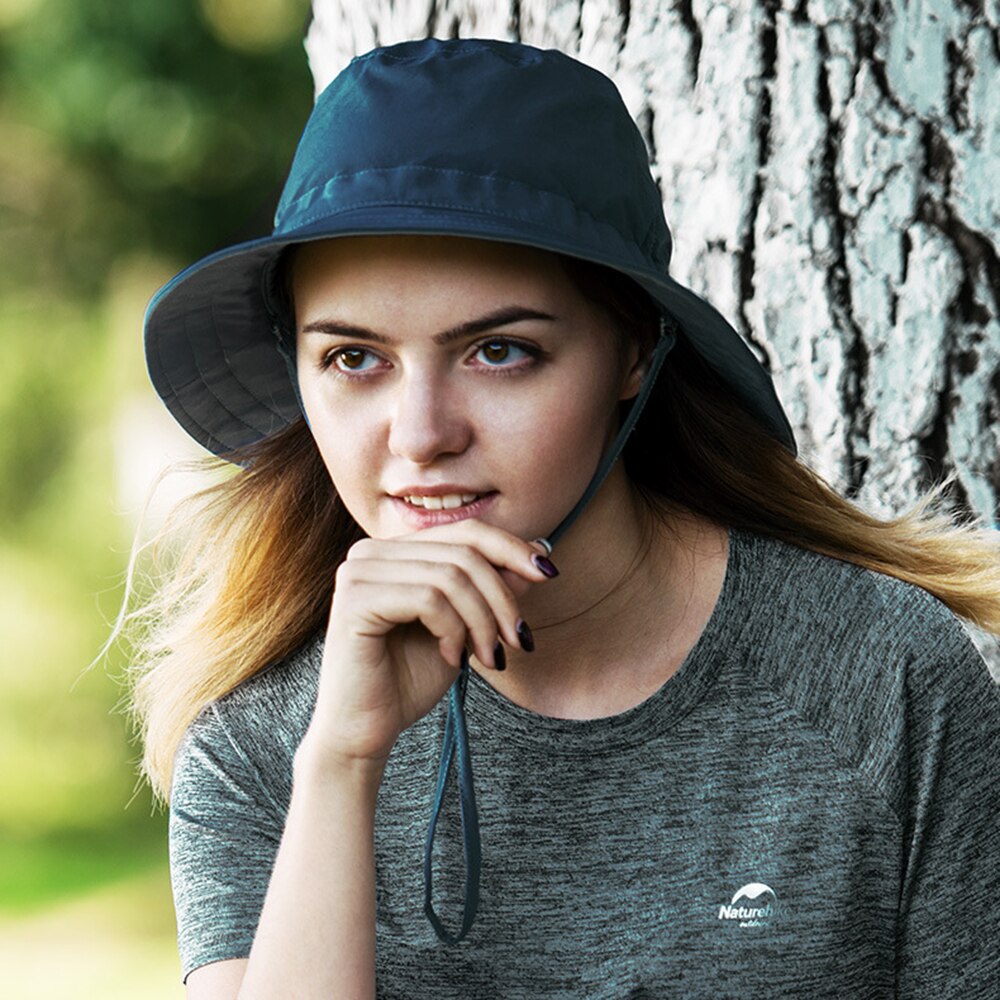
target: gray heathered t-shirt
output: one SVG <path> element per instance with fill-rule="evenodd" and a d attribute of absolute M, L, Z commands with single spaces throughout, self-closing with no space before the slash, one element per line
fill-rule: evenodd
<path fill-rule="evenodd" d="M 647 700 L 620 715 L 586 721 L 547 718 L 511 703 L 473 672 L 465 703 L 482 835 L 481 904 L 470 935 L 455 947 L 440 943 L 423 913 L 422 860 L 445 718 L 446 701 L 399 737 L 387 765 L 376 813 L 377 988 L 378 998 L 735 998 L 740 996 L 979 999 L 1000 996 L 1000 832 L 1000 693 L 958 619 L 928 593 L 891 578 L 750 533 L 733 530 L 723 592 L 705 631 L 679 671 Z M 291 793 L 292 759 L 314 704 L 322 648 L 317 641 L 206 708 L 191 727 L 178 758 L 171 805 L 170 853 L 184 975 L 207 962 L 248 955 Z M 464 866 L 454 774 L 435 842 L 435 909 L 453 933 L 461 924 Z"/>

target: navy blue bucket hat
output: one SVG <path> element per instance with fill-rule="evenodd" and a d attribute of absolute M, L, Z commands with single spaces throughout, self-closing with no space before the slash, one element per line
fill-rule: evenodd
<path fill-rule="evenodd" d="M 449 234 L 522 244 L 604 264 L 633 278 L 730 388 L 743 407 L 794 453 L 795 439 L 769 378 L 741 337 L 712 306 L 668 276 L 672 244 L 643 141 L 614 84 L 603 74 L 558 51 L 499 41 L 424 39 L 378 49 L 354 59 L 320 95 L 300 141 L 276 214 L 273 234 L 218 251 L 182 271 L 154 295 L 144 320 L 147 364 L 154 387 L 180 425 L 211 452 L 224 455 L 283 429 L 301 416 L 296 390 L 275 334 L 276 309 L 271 293 L 274 265 L 284 247 L 315 239 L 364 234 Z"/>

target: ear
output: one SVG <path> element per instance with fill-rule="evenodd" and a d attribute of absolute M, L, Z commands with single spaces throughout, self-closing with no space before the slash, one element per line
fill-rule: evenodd
<path fill-rule="evenodd" d="M 628 400 L 637 395 L 645 376 L 649 370 L 651 351 L 641 352 L 638 345 L 633 342 L 629 348 L 625 372 L 619 397 L 620 400 Z"/>

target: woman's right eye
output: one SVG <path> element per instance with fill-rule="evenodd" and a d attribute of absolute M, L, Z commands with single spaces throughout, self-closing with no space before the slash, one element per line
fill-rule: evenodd
<path fill-rule="evenodd" d="M 339 374 L 353 373 L 370 370 L 370 366 L 365 365 L 365 360 L 378 360 L 369 351 L 357 348 L 339 348 L 329 352 L 323 356 L 321 363 L 321 370 L 331 370 Z"/>

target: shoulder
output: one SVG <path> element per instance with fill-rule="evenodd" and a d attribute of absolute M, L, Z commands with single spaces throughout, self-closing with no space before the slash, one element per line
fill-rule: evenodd
<path fill-rule="evenodd" d="M 314 639 L 285 659 L 263 669 L 218 700 L 207 705 L 189 727 L 175 760 L 169 815 L 169 857 L 178 928 L 178 943 L 185 975 L 197 967 L 249 953 L 274 860 L 282 836 L 290 797 L 293 754 L 312 715 L 322 643 Z"/>
<path fill-rule="evenodd" d="M 743 591 L 753 606 L 751 620 L 759 639 L 762 631 L 768 632 L 771 640 L 761 646 L 786 659 L 797 656 L 839 663 L 844 671 L 876 659 L 883 662 L 904 660 L 929 664 L 935 660 L 976 652 L 966 628 L 948 607 L 930 592 L 895 577 L 763 535 L 747 534 L 749 556 L 745 570 L 751 578 Z"/>
<path fill-rule="evenodd" d="M 942 743 L 961 729 L 975 739 L 1000 729 L 1000 692 L 964 625 L 943 602 L 917 586 L 856 565 L 764 536 L 747 534 L 741 538 L 744 557 L 738 568 L 745 578 L 740 587 L 744 616 L 739 667 L 745 683 L 769 693 L 784 722 L 823 741 L 831 754 L 878 786 L 899 815 L 906 797 L 906 760 L 918 771 L 918 762 L 941 752 Z"/>
<path fill-rule="evenodd" d="M 271 805 L 282 808 L 283 788 L 290 793 L 291 769 L 294 754 L 309 724 L 315 703 L 322 652 L 322 636 L 315 636 L 286 658 L 264 668 L 219 699 L 206 705 L 188 728 L 176 756 L 171 801 L 206 783 L 215 783 L 220 787 L 242 785 L 245 793 L 249 786 L 256 786 Z"/>
<path fill-rule="evenodd" d="M 318 633 L 287 657 L 262 669 L 213 704 L 214 714 L 228 725 L 246 731 L 265 731 L 271 745 L 277 737 L 298 744 L 311 717 L 316 699 L 323 647 L 322 635 Z"/>

